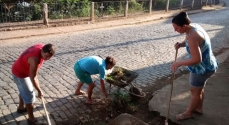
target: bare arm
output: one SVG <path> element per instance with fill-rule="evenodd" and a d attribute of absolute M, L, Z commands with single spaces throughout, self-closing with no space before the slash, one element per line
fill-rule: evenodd
<path fill-rule="evenodd" d="M 41 91 L 37 77 L 38 71 L 38 67 L 40 60 L 39 59 L 34 57 L 30 57 L 29 59 L 28 57 L 28 62 L 30 66 L 30 79 L 33 85 L 38 92 L 38 96 L 40 97 L 44 96 L 43 95 Z"/>
<path fill-rule="evenodd" d="M 104 80 L 100 79 L 101 88 L 105 97 L 107 97 L 107 93 L 105 88 L 105 84 Z"/>
<path fill-rule="evenodd" d="M 185 47 L 185 43 L 186 39 L 182 42 L 177 42 L 174 46 L 174 47 L 177 51 L 180 47 Z"/>
<path fill-rule="evenodd" d="M 200 45 L 199 43 L 204 40 L 198 36 L 200 35 L 195 34 L 197 33 L 195 32 L 191 34 L 188 40 L 189 48 L 190 50 L 191 58 L 187 60 L 183 60 L 179 61 L 173 63 L 171 67 L 172 70 L 176 70 L 178 67 L 183 66 L 188 66 L 197 64 L 201 62 L 202 61 L 202 57 L 201 52 L 199 45 Z"/>

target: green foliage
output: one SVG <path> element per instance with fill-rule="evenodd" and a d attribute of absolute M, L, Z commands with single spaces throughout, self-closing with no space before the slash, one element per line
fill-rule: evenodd
<path fill-rule="evenodd" d="M 32 16 L 32 20 L 41 20 L 43 16 L 43 12 L 42 5 L 37 3 L 35 3 L 33 7 L 34 7 L 34 10 Z"/>
<path fill-rule="evenodd" d="M 106 11 L 106 14 L 111 15 L 115 14 L 116 11 L 115 11 L 114 7 L 110 6 L 109 5 Z"/>
<path fill-rule="evenodd" d="M 113 101 L 115 101 L 119 100 L 125 103 L 126 103 L 130 102 L 130 98 L 129 94 L 119 92 L 121 91 L 119 90 L 118 90 L 113 94 L 114 98 L 113 96 Z"/>
<path fill-rule="evenodd" d="M 156 2 L 156 3 L 153 7 L 153 9 L 165 9 L 167 4 L 167 0 L 158 0 L 158 2 Z M 172 5 L 173 5 L 180 1 L 181 0 L 169 0 L 169 4 Z"/>
<path fill-rule="evenodd" d="M 135 0 L 130 0 L 129 2 L 129 6 L 128 10 L 129 12 L 133 12 L 142 11 L 143 9 L 143 8 L 142 4 L 139 3 Z"/>
<path fill-rule="evenodd" d="M 86 17 L 90 16 L 90 6 L 89 2 L 86 1 L 82 2 L 80 7 L 82 8 L 77 9 L 76 12 L 77 16 L 80 17 Z"/>
<path fill-rule="evenodd" d="M 91 0 L 54 0 L 56 1 L 50 0 L 32 0 L 34 1 L 30 1 L 29 5 L 30 6 L 25 6 L 17 4 L 15 4 L 12 8 L 10 5 L 10 9 L 6 9 L 4 5 L 0 4 L 0 10 L 1 8 L 0 14 L 2 15 L 2 19 L 0 19 L 0 22 L 19 22 L 26 21 L 41 20 L 43 16 L 43 3 L 47 3 L 48 5 L 48 14 L 50 19 L 58 19 L 78 17 L 89 17 L 90 15 Z M 104 2 L 103 14 L 110 15 L 118 14 L 122 14 L 124 13 L 125 5 L 125 1 L 113 1 L 111 2 Z M 137 0 L 129 0 L 128 12 L 137 12 L 142 11 L 147 8 L 148 8 L 148 3 L 146 2 L 137 2 Z M 153 7 L 153 9 L 161 8 L 165 9 L 167 1 L 168 0 L 157 0 L 156 4 Z M 175 5 L 180 0 L 170 0 L 170 5 Z M 96 14 L 94 15 L 99 15 L 101 14 L 100 9 L 95 9 L 94 13 Z M 0 3 L 2 3 L 3 1 L 4 0 L 0 0 Z M 28 0 L 24 0 L 28 2 L 29 2 Z"/>

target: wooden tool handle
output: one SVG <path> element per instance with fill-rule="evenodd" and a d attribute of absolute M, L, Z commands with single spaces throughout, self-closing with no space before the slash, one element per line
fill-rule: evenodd
<path fill-rule="evenodd" d="M 46 108 L 43 97 L 41 97 L 42 102 L 46 116 L 48 124 L 48 125 L 52 125 L 51 124 L 48 113 L 47 112 Z"/>
<path fill-rule="evenodd" d="M 172 82 L 171 86 L 170 95 L 168 103 L 168 109 L 166 118 L 165 123 L 165 125 L 168 125 L 168 120 L 170 109 L 170 105 L 172 96 L 173 86 L 173 82 L 175 78 L 175 71 L 177 70 L 174 70 L 172 76 Z M 175 55 L 175 63 L 177 59 L 178 50 L 177 48 Z"/>

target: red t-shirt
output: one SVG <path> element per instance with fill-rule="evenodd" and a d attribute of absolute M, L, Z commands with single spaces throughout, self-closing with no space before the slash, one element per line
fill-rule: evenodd
<path fill-rule="evenodd" d="M 40 59 L 40 64 L 39 62 L 38 69 L 39 69 L 44 61 L 44 60 L 41 56 L 41 50 L 44 45 L 42 44 L 37 44 L 35 45 L 30 47 L 23 52 L 20 56 L 14 63 L 12 66 L 12 73 L 16 76 L 20 78 L 22 78 L 29 77 L 30 73 L 30 67 L 28 63 L 28 58 L 31 57 L 35 57 L 39 59 Z"/>

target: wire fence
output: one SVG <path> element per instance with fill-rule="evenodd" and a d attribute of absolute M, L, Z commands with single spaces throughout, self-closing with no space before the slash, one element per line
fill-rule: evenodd
<path fill-rule="evenodd" d="M 85 20 L 89 21 L 92 20 L 92 10 L 95 18 L 96 19 L 106 18 L 127 17 L 127 12 L 129 16 L 130 15 L 143 14 L 151 12 L 155 12 L 166 9 L 167 0 L 130 0 L 126 1 L 112 1 L 94 2 L 92 7 L 92 2 L 84 1 L 72 3 L 48 3 L 48 16 L 49 22 L 68 21 L 76 20 L 80 21 Z M 38 24 L 43 24 L 44 12 L 43 3 L 34 3 L 21 2 L 14 4 L 6 4 L 0 3 L 0 27 L 8 26 Z M 188 9 L 199 9 L 207 5 L 218 4 L 220 0 L 169 0 L 169 10 Z"/>

